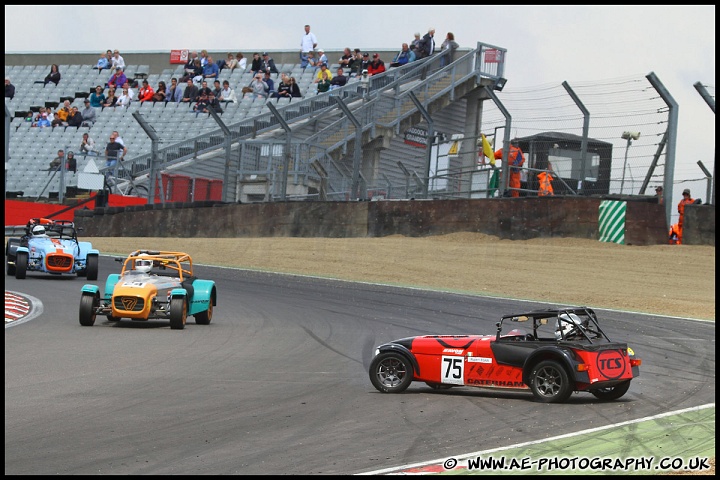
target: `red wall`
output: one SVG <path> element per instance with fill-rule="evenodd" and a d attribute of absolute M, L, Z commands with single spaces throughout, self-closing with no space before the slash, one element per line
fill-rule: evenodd
<path fill-rule="evenodd" d="M 68 209 L 67 205 L 39 203 L 7 199 L 5 201 L 5 226 L 16 225 L 25 225 L 32 218 L 53 218 L 53 214 L 65 209 L 65 212 L 57 216 L 58 219 L 74 219 L 74 210 L 86 208 L 92 210 L 96 207 L 94 199 L 85 204 Z M 147 203 L 147 199 L 111 194 L 108 200 L 108 207 L 117 207 L 133 205 L 143 205 Z M 94 198 L 95 193 L 91 193 L 91 198 Z"/>

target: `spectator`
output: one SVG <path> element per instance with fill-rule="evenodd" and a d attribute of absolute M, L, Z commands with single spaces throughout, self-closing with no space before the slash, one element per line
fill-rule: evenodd
<path fill-rule="evenodd" d="M 167 87 L 165 82 L 161 80 L 158 84 L 158 88 L 153 95 L 152 100 L 155 102 L 165 102 L 167 99 Z"/>
<path fill-rule="evenodd" d="M 448 32 L 444 41 L 441 46 L 441 49 L 444 53 L 447 49 L 451 52 L 442 59 L 440 67 L 442 67 L 451 63 L 454 61 L 455 53 L 459 45 L 455 40 L 453 32 Z"/>
<path fill-rule="evenodd" d="M 384 62 L 380 58 L 379 53 L 374 53 L 372 62 L 368 65 L 367 69 L 370 76 L 379 74 L 385 72 L 386 70 Z"/>
<path fill-rule="evenodd" d="M 307 56 L 307 60 L 306 67 L 303 67 L 303 71 L 308 66 L 312 68 L 314 73 L 317 69 L 318 65 L 317 58 L 316 60 L 315 56 L 314 52 L 308 52 Z"/>
<path fill-rule="evenodd" d="M 664 205 L 663 191 L 663 187 L 661 186 L 657 186 L 655 189 L 657 200 L 658 198 L 658 204 L 662 205 L 663 203 Z"/>
<path fill-rule="evenodd" d="M 329 82 L 333 78 L 332 74 L 325 63 L 319 64 L 320 68 L 315 77 L 314 83 L 319 83 L 322 79 L 324 73 L 327 77 Z"/>
<path fill-rule="evenodd" d="M 181 102 L 188 103 L 195 102 L 198 95 L 199 91 L 198 87 L 194 85 L 192 78 L 186 80 L 186 86 L 184 90 L 183 95 Z"/>
<path fill-rule="evenodd" d="M 414 38 L 410 44 L 410 49 L 415 51 L 417 57 L 417 55 L 420 49 L 420 45 L 422 41 L 421 33 L 417 32 L 414 34 Z"/>
<path fill-rule="evenodd" d="M 291 98 L 290 89 L 290 78 L 289 74 L 285 73 L 281 73 L 281 80 L 275 92 L 271 96 L 274 98 Z"/>
<path fill-rule="evenodd" d="M 208 61 L 208 53 L 206 49 L 202 49 L 200 53 L 200 59 L 201 65 L 203 68 L 207 65 Z"/>
<path fill-rule="evenodd" d="M 123 146 L 125 146 L 123 139 L 120 136 L 118 131 L 113 131 L 113 135 L 115 136 L 115 141 Z"/>
<path fill-rule="evenodd" d="M 427 34 L 424 35 L 421 42 L 419 46 L 419 52 L 416 52 L 416 56 L 419 58 L 425 58 L 430 56 L 435 53 L 435 43 L 434 39 L 435 29 L 432 27 L 430 27 Z"/>
<path fill-rule="evenodd" d="M 407 43 L 403 43 L 401 49 L 391 62 L 389 67 L 398 67 L 414 61 L 416 60 L 415 54 L 409 47 Z"/>
<path fill-rule="evenodd" d="M 94 92 L 90 95 L 89 100 L 92 107 L 98 108 L 102 107 L 106 100 L 103 90 L 103 86 L 97 85 Z"/>
<path fill-rule="evenodd" d="M 365 52 L 362 55 L 361 65 L 360 66 L 358 74 L 362 74 L 363 71 L 368 70 L 369 70 L 369 66 L 371 62 L 370 60 L 369 53 Z"/>
<path fill-rule="evenodd" d="M 202 82 L 202 86 L 199 91 L 198 95 L 196 99 L 196 103 L 193 108 L 194 111 L 200 113 L 208 113 L 208 106 L 213 105 L 213 107 L 217 107 L 212 89 L 209 88 L 207 81 L 203 80 Z"/>
<path fill-rule="evenodd" d="M 13 99 L 15 94 L 15 89 L 14 84 L 13 86 L 9 77 L 5 77 L 5 98 Z"/>
<path fill-rule="evenodd" d="M 51 122 L 48 118 L 48 113 L 44 112 L 40 114 L 40 118 L 32 125 L 35 127 L 49 127 L 51 126 Z"/>
<path fill-rule="evenodd" d="M 221 96 L 222 88 L 220 81 L 216 79 L 214 82 L 212 92 L 215 98 L 217 99 Z"/>
<path fill-rule="evenodd" d="M 305 69 L 308 65 L 308 54 L 313 51 L 317 46 L 318 42 L 316 37 L 310 30 L 310 25 L 305 25 L 304 28 L 305 32 L 301 39 L 300 46 L 301 46 L 300 53 L 301 68 Z"/>
<path fill-rule="evenodd" d="M 91 155 L 97 155 L 95 148 L 95 141 L 90 136 L 88 132 L 85 132 L 81 141 L 81 144 L 79 149 L 82 154 Z"/>
<path fill-rule="evenodd" d="M 127 152 L 127 149 L 123 143 L 118 142 L 119 136 L 117 132 L 113 132 L 110 136 L 110 140 L 105 149 L 106 164 L 105 166 L 111 169 L 117 165 L 118 160 L 122 161 Z M 107 175 L 113 175 L 113 171 L 108 169 Z"/>
<path fill-rule="evenodd" d="M 253 77 L 257 75 L 257 73 L 261 71 L 262 67 L 262 60 L 259 53 L 255 52 L 252 59 L 251 64 L 251 70 Z"/>
<path fill-rule="evenodd" d="M 246 71 L 247 65 L 247 60 L 242 53 L 238 52 L 236 55 L 237 64 L 235 68 L 237 68 L 242 72 Z M 234 68 L 230 70 L 232 71 L 231 72 L 235 69 Z"/>
<path fill-rule="evenodd" d="M 121 53 L 117 50 L 113 51 L 113 56 L 111 60 L 111 67 L 115 69 L 119 67 L 124 70 L 126 65 L 124 59 L 120 54 Z"/>
<path fill-rule="evenodd" d="M 181 77 L 180 82 L 183 83 L 187 81 L 188 75 L 191 78 L 195 76 L 195 61 L 197 58 L 197 52 L 193 51 L 190 54 L 186 63 L 184 67 L 184 75 Z"/>
<path fill-rule="evenodd" d="M 57 64 L 52 64 L 50 71 L 44 80 L 44 84 L 46 85 L 51 82 L 57 86 L 61 78 L 61 73 L 59 72 L 59 68 Z"/>
<path fill-rule="evenodd" d="M 83 122 L 81 126 L 92 127 L 97 120 L 97 116 L 96 113 L 95 108 L 93 108 L 89 99 L 85 98 L 83 102 L 84 108 L 81 113 Z"/>
<path fill-rule="evenodd" d="M 117 101 L 118 99 L 115 95 L 115 89 L 114 87 L 110 87 L 108 91 L 108 95 L 103 104 L 103 107 L 114 107 L 117 105 Z"/>
<path fill-rule="evenodd" d="M 330 89 L 330 80 L 328 77 L 329 70 L 324 69 L 317 74 L 321 75 L 320 79 L 315 81 L 317 84 L 317 94 L 328 92 Z"/>
<path fill-rule="evenodd" d="M 682 244 L 684 217 L 685 206 L 695 203 L 697 202 L 691 197 L 691 193 L 689 189 L 684 189 L 682 193 L 682 198 L 678 204 L 677 208 L 679 215 L 678 224 L 678 230 L 677 228 L 678 235 L 677 244 Z"/>
<path fill-rule="evenodd" d="M 130 90 L 128 86 L 123 86 L 121 95 L 120 95 L 117 100 L 116 106 L 125 107 L 129 107 L 131 103 L 133 98 L 131 94 L 130 95 Z"/>
<path fill-rule="evenodd" d="M 513 139 L 511 142 L 510 151 L 508 155 L 508 163 L 510 167 L 509 187 L 511 191 L 509 196 L 514 197 L 519 197 L 519 189 L 521 185 L 521 167 L 523 166 L 525 159 L 522 151 L 519 147 L 517 139 Z M 495 151 L 494 156 L 495 159 L 501 159 L 503 156 L 503 150 L 502 148 Z"/>
<path fill-rule="evenodd" d="M 341 57 L 338 62 L 340 66 L 341 67 L 345 68 L 349 68 L 350 67 L 350 63 L 353 58 L 352 52 L 350 48 L 346 47 L 343 51 L 343 55 Z"/>
<path fill-rule="evenodd" d="M 538 196 L 554 196 L 554 190 L 552 184 L 552 165 L 548 160 L 547 170 L 541 172 L 537 174 L 538 184 Z"/>
<path fill-rule="evenodd" d="M 212 56 L 207 56 L 206 62 L 203 68 L 203 72 L 202 74 L 204 79 L 216 79 L 219 73 L 219 69 L 218 65 L 214 63 Z"/>
<path fill-rule="evenodd" d="M 110 61 L 107 56 L 107 53 L 101 53 L 101 54 L 96 64 L 92 69 L 96 69 L 100 72 L 99 73 L 104 69 L 108 69 L 111 65 Z"/>
<path fill-rule="evenodd" d="M 352 58 L 348 64 L 348 71 L 351 78 L 361 73 L 362 59 L 362 55 L 360 49 L 356 48 L 353 53 Z"/>
<path fill-rule="evenodd" d="M 183 91 L 182 87 L 178 83 L 178 79 L 173 77 L 171 80 L 171 85 L 168 91 L 167 97 L 166 97 L 168 101 L 173 102 L 181 102 L 183 95 Z"/>
<path fill-rule="evenodd" d="M 343 68 L 337 68 L 337 74 L 330 81 L 331 85 L 330 89 L 332 90 L 346 85 L 348 79 L 343 73 Z"/>
<path fill-rule="evenodd" d="M 269 71 L 265 71 L 263 75 L 263 81 L 266 83 L 267 87 L 266 93 L 269 98 L 271 96 L 276 92 L 274 82 L 271 78 L 271 74 Z"/>
<path fill-rule="evenodd" d="M 120 88 L 127 82 L 127 78 L 123 71 L 123 67 L 115 67 L 115 71 L 108 81 L 106 86 L 111 87 Z"/>
<path fill-rule="evenodd" d="M 131 87 L 130 83 L 127 81 L 122 85 L 123 89 L 127 88 L 127 94 L 129 95 L 131 102 L 133 99 L 134 101 L 136 97 L 135 92 Z"/>
<path fill-rule="evenodd" d="M 317 59 L 317 63 L 320 64 L 322 63 L 329 64 L 329 62 L 328 58 L 325 54 L 323 49 L 318 47 L 317 52 L 318 54 Z"/>
<path fill-rule="evenodd" d="M 67 157 L 66 161 L 65 168 L 66 171 L 76 173 L 77 171 L 77 159 L 76 159 L 73 151 L 69 151 Z"/>
<path fill-rule="evenodd" d="M 218 98 L 222 102 L 228 102 L 237 103 L 237 98 L 236 94 L 234 90 L 230 88 L 229 80 L 223 80 L 223 87 Z"/>
<path fill-rule="evenodd" d="M 62 107 L 59 107 L 55 114 L 54 118 L 51 123 L 53 127 L 58 126 L 63 126 L 61 125 L 67 126 L 67 120 L 71 110 L 70 105 L 70 100 L 65 100 Z"/>
<path fill-rule="evenodd" d="M 232 72 L 237 66 L 238 65 L 238 61 L 231 52 L 227 54 L 227 59 L 223 61 L 218 61 L 218 67 L 220 70 L 224 69 L 228 69 Z"/>
<path fill-rule="evenodd" d="M 302 94 L 295 78 L 294 77 L 290 77 L 290 89 L 291 97 L 295 98 L 299 98 L 302 97 Z"/>
<path fill-rule="evenodd" d="M 203 77 L 203 70 L 200 59 L 196 58 L 193 62 L 194 62 L 192 71 L 184 75 L 180 80 L 183 84 L 189 80 L 196 82 L 200 82 Z"/>
<path fill-rule="evenodd" d="M 145 78 L 142 82 L 142 86 L 138 93 L 138 101 L 143 102 L 148 101 L 152 101 L 155 93 L 154 89 L 150 86 L 148 81 Z"/>
<path fill-rule="evenodd" d="M 65 156 L 63 148 L 57 151 L 57 156 L 50 162 L 48 172 L 52 171 L 57 170 L 62 166 L 65 160 Z"/>
<path fill-rule="evenodd" d="M 279 72 L 275 64 L 274 59 L 271 58 L 267 52 L 264 51 L 261 66 L 261 68 L 264 73 L 273 73 L 277 75 Z"/>
<path fill-rule="evenodd" d="M 263 80 L 264 75 L 260 73 L 256 73 L 251 82 L 249 86 L 256 98 L 267 98 L 268 85 Z"/>
<path fill-rule="evenodd" d="M 46 111 L 45 107 L 40 107 L 37 113 L 33 118 L 33 122 L 35 122 L 39 121 L 43 113 L 46 113 Z"/>

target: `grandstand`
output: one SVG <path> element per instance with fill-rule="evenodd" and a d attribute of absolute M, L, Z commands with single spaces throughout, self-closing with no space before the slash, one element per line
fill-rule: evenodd
<path fill-rule="evenodd" d="M 346 86 L 317 96 L 313 82 L 315 71 L 301 69 L 297 63 L 278 63 L 280 72 L 290 72 L 297 80 L 304 98 L 263 100 L 241 95 L 241 88 L 251 82 L 251 72 L 221 70 L 219 81 L 228 80 L 241 101 L 223 104 L 220 115 L 196 114 L 189 104 L 134 102 L 129 106 L 99 109 L 96 123 L 91 127 L 35 128 L 24 117 L 44 106 L 54 108 L 66 98 L 81 110 L 83 99 L 108 80 L 109 72 L 98 73 L 90 64 L 60 64 L 62 79 L 59 85 L 34 83 L 49 71 L 49 65 L 5 65 L 5 72 L 16 87 L 16 97 L 5 102 L 8 119 L 9 157 L 7 164 L 6 191 L 27 198 L 65 197 L 60 176 L 48 172 L 49 163 L 60 148 L 77 152 L 79 173 L 65 172 L 64 187 L 78 188 L 78 177 L 92 161 L 102 171 L 105 165 L 104 156 L 78 156 L 81 137 L 86 130 L 96 142 L 96 149 L 103 151 L 112 130 L 119 131 L 128 149 L 123 176 L 145 183 L 151 196 L 160 176 L 169 174 L 223 181 L 222 201 L 254 201 L 368 198 L 380 192 L 387 198 L 406 198 L 418 195 L 423 187 L 419 181 L 428 162 L 426 153 L 404 142 L 405 131 L 426 122 L 431 112 L 436 126 L 455 131 L 466 130 L 466 103 L 461 98 L 474 91 L 476 98 L 500 80 L 504 63 L 484 59 L 487 51 L 505 50 L 479 43 L 476 49 L 458 52 L 456 61 L 442 67 L 442 53 L 364 80 L 352 77 Z M 127 78 L 146 78 L 154 88 L 161 79 L 169 85 L 171 77 L 182 77 L 182 63 L 167 69 L 145 64 L 127 65 Z M 473 146 L 471 162 L 476 162 L 476 152 Z"/>

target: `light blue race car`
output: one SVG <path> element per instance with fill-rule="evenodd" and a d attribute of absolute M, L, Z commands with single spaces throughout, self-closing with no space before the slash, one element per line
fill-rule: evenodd
<path fill-rule="evenodd" d="M 99 267 L 99 251 L 92 248 L 91 242 L 82 242 L 78 240 L 76 228 L 72 220 L 54 220 L 43 218 L 32 218 L 25 227 L 25 235 L 19 238 L 9 238 L 6 247 L 7 275 L 22 279 L 26 278 L 27 272 L 36 272 L 59 275 L 64 274 L 72 274 L 92 280 L 97 280 Z"/>

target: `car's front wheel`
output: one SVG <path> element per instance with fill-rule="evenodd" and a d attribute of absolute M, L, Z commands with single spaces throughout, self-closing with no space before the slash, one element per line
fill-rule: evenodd
<path fill-rule="evenodd" d="M 15 265 L 10 263 L 11 260 L 8 258 L 6 261 L 7 271 L 7 275 L 10 276 L 14 276 L 16 273 L 16 269 Z"/>
<path fill-rule="evenodd" d="M 99 303 L 99 297 L 93 294 L 85 293 L 81 297 L 79 312 L 79 321 L 82 326 L 93 326 L 96 318 L 96 308 Z"/>
<path fill-rule="evenodd" d="M 99 266 L 99 256 L 94 254 L 92 255 L 87 255 L 86 262 L 86 275 L 88 280 L 93 281 L 97 280 L 98 276 Z"/>
<path fill-rule="evenodd" d="M 612 387 L 602 388 L 589 391 L 597 398 L 601 400 L 615 400 L 621 398 L 629 390 L 630 384 L 630 380 L 625 381 Z"/>
<path fill-rule="evenodd" d="M 180 297 L 171 299 L 170 308 L 170 323 L 171 329 L 184 329 L 186 323 L 187 315 L 187 306 L 184 298 Z"/>
<path fill-rule="evenodd" d="M 572 393 L 572 386 L 565 368 L 558 362 L 554 360 L 546 360 L 540 362 L 533 367 L 530 377 L 530 387 L 536 399 L 544 403 L 556 403 L 563 402 L 569 398 Z"/>
<path fill-rule="evenodd" d="M 376 355 L 372 360 L 369 371 L 371 383 L 379 391 L 385 393 L 399 393 L 407 389 L 412 381 L 414 374 L 414 369 L 409 359 L 404 354 L 393 352 L 386 352 Z"/>
<path fill-rule="evenodd" d="M 15 275 L 16 279 L 25 279 L 27 270 L 28 262 L 28 252 L 17 252 L 16 256 L 15 265 Z"/>

